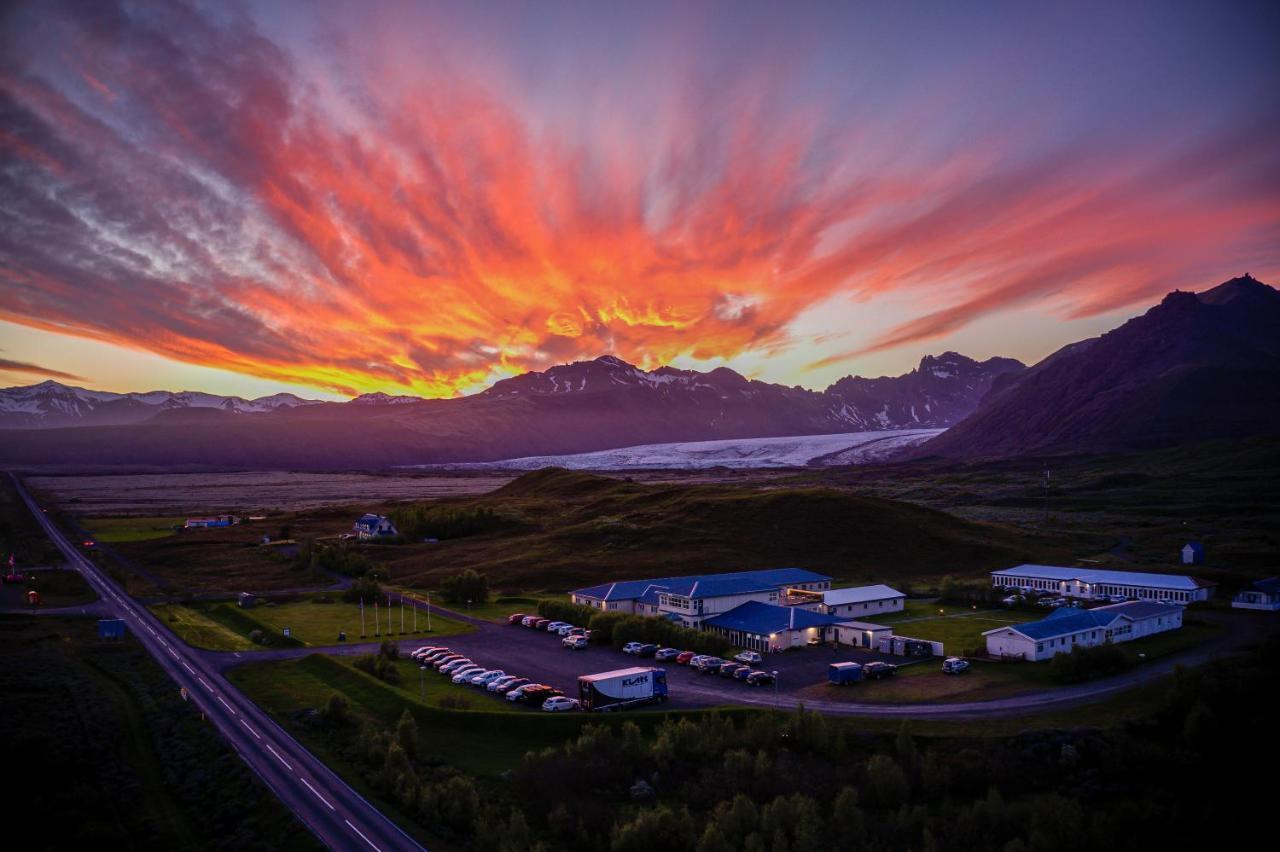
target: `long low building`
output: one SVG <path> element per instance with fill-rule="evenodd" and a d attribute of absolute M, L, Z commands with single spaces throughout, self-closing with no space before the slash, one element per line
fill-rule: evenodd
<path fill-rule="evenodd" d="M 1128 641 L 1180 628 L 1183 617 L 1183 608 L 1173 605 L 1140 601 L 1133 601 L 1090 609 L 1060 608 L 1042 620 L 1007 626 L 984 632 L 988 654 L 993 657 L 1034 661 L 1049 659 L 1059 653 L 1066 653 L 1078 646 L 1088 647 Z"/>
<path fill-rule="evenodd" d="M 822 608 L 827 614 L 853 617 L 882 615 L 902 611 L 906 597 L 904 593 L 883 584 L 824 591 L 822 595 Z"/>
<path fill-rule="evenodd" d="M 994 587 L 1046 592 L 1068 597 L 1089 600 L 1122 598 L 1179 604 L 1208 600 L 1212 593 L 1214 583 L 1189 576 L 1141 572 L 1132 572 L 1101 569 L 1024 564 L 1017 567 L 990 572 Z"/>
<path fill-rule="evenodd" d="M 831 578 L 805 569 L 781 568 L 775 569 L 612 582 L 573 591 L 570 596 L 573 603 L 605 610 L 652 616 L 663 616 L 691 628 L 698 628 L 705 620 L 749 602 L 776 604 L 792 592 L 819 593 L 830 588 Z"/>
<path fill-rule="evenodd" d="M 1256 581 L 1235 595 L 1231 603 L 1232 608 L 1266 611 L 1280 611 L 1280 578 L 1272 577 Z"/>

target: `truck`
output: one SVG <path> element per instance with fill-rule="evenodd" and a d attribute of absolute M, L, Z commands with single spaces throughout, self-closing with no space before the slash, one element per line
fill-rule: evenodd
<path fill-rule="evenodd" d="M 649 667 L 632 667 L 600 673 L 580 676 L 578 680 L 580 704 L 585 711 L 604 712 L 619 710 L 651 703 L 666 702 L 668 695 L 665 669 Z"/>
<path fill-rule="evenodd" d="M 828 665 L 828 679 L 832 684 L 841 685 L 856 682 L 862 680 L 862 665 L 855 662 L 839 662 Z"/>

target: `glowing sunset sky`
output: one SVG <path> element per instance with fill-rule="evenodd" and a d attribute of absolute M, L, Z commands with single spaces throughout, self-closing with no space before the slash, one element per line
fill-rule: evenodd
<path fill-rule="evenodd" d="M 894 374 L 943 349 L 1037 360 L 1064 343 L 1109 329 L 1173 288 L 1203 289 L 1245 271 L 1273 284 L 1280 280 L 1280 28 L 1274 3 L 1012 3 L 725 4 L 126 3 L 6 3 L 0 63 L 0 382 L 25 385 L 48 377 L 110 390 L 194 389 L 255 395 L 288 389 L 315 396 L 380 391 L 438 396 L 471 391 L 501 376 L 611 352 L 643 365 L 729 366 L 759 378 L 820 388 L 845 373 Z"/>

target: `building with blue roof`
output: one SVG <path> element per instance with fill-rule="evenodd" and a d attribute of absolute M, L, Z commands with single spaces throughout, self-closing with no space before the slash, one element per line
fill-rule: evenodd
<path fill-rule="evenodd" d="M 850 621 L 847 616 L 840 616 L 793 606 L 784 606 L 758 601 L 749 601 L 725 612 L 706 619 L 702 625 L 703 629 L 726 639 L 735 646 L 762 652 L 774 652 L 797 646 L 836 641 L 838 629 L 848 627 L 867 629 L 888 636 L 892 634 L 892 628 Z"/>
<path fill-rule="evenodd" d="M 573 603 L 599 609 L 635 614 L 672 617 L 686 627 L 699 628 L 705 620 L 749 602 L 778 603 L 786 600 L 789 591 L 821 592 L 830 588 L 831 577 L 795 567 L 611 582 L 575 590 L 569 594 Z"/>
<path fill-rule="evenodd" d="M 1148 601 L 1132 601 L 1089 609 L 1060 608 L 1041 620 L 1005 626 L 984 632 L 988 654 L 993 657 L 1034 661 L 1050 659 L 1056 654 L 1069 652 L 1076 646 L 1092 647 L 1108 643 L 1129 641 L 1180 628 L 1184 610 L 1178 606 Z"/>
<path fill-rule="evenodd" d="M 398 531 L 393 522 L 386 516 L 367 513 L 357 520 L 353 527 L 353 531 L 357 536 L 359 540 L 373 540 L 394 538 L 398 535 Z"/>
<path fill-rule="evenodd" d="M 1087 600 L 1105 600 L 1118 601 L 1133 599 L 1186 605 L 1194 602 L 1207 600 L 1212 594 L 1214 583 L 1185 575 L 1122 571 L 1083 567 L 1069 567 L 1026 564 L 991 572 L 993 587 L 1043 593 Z"/>

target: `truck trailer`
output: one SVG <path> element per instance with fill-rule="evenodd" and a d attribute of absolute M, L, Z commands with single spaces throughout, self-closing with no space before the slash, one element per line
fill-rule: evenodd
<path fill-rule="evenodd" d="M 580 701 L 583 709 L 589 711 L 612 711 L 645 704 L 666 702 L 667 698 L 667 683 L 664 669 L 648 667 L 633 667 L 601 673 L 580 676 L 578 680 Z"/>
<path fill-rule="evenodd" d="M 839 685 L 856 682 L 862 680 L 862 665 L 855 662 L 840 662 L 830 664 L 828 670 L 828 678 L 831 683 Z"/>

